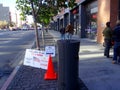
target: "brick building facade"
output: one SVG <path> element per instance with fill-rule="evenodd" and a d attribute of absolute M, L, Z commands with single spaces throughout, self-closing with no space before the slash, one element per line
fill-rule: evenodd
<path fill-rule="evenodd" d="M 96 37 L 96 42 L 101 43 L 102 43 L 104 38 L 102 34 L 102 32 L 106 25 L 105 26 L 106 22 L 110 21 L 111 22 L 111 26 L 113 29 L 115 25 L 117 20 L 118 20 L 118 18 L 119 12 L 118 14 L 119 9 L 118 11 L 119 0 L 84 0 L 80 5 L 85 8 L 81 8 L 84 9 L 85 12 L 87 9 L 87 5 L 88 7 L 90 6 L 95 8 L 91 8 L 92 13 L 94 9 L 95 10 L 96 7 L 98 10 L 96 10 L 96 27 L 97 25 L 96 30 L 97 28 Z M 85 28 L 81 29 L 84 31 L 87 27 L 87 24 L 83 24 L 86 26 L 82 26 Z M 94 5 L 95 1 L 96 2 L 98 3 L 96 4 L 97 6 Z M 94 13 L 93 14 L 91 13 L 89 14 L 93 15 Z M 90 22 L 91 24 L 92 19 Z M 82 25 L 82 20 L 81 23 Z M 86 21 L 87 23 L 87 20 Z"/>
<path fill-rule="evenodd" d="M 97 42 L 101 42 L 99 43 L 103 42 L 102 30 L 105 28 L 105 24 L 108 20 L 109 21 L 111 22 L 111 26 L 113 29 L 115 25 L 118 18 L 118 6 L 119 0 L 98 0 L 98 13 L 97 20 L 98 28 L 97 26 L 98 31 Z"/>
<path fill-rule="evenodd" d="M 80 38 L 87 38 L 94 39 L 99 43 L 103 43 L 104 36 L 103 38 L 102 32 L 106 25 L 105 25 L 107 21 L 110 21 L 111 23 L 112 28 L 114 28 L 115 25 L 117 20 L 120 19 L 120 4 L 119 6 L 120 1 L 118 0 L 76 0 L 77 3 L 77 7 L 74 8 L 68 12 L 66 13 L 65 11 L 64 13 L 62 12 L 63 15 L 59 15 L 63 17 L 64 18 L 58 18 L 58 17 L 56 18 L 60 20 L 56 20 L 57 22 L 57 26 L 63 24 L 62 26 L 66 26 L 69 22 L 73 22 L 72 23 L 74 26 L 75 31 L 77 31 L 74 33 L 80 36 Z M 61 21 L 63 22 L 60 22 Z M 59 31 L 59 28 L 58 29 Z"/>

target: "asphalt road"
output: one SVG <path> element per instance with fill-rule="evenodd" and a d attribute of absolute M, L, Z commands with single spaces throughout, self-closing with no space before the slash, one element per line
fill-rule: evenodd
<path fill-rule="evenodd" d="M 35 31 L 33 30 L 30 30 L 26 31 L 0 31 L 0 88 L 10 74 L 15 67 L 19 64 L 21 60 L 23 60 L 25 52 L 25 50 L 32 47 L 34 43 L 35 39 Z"/>

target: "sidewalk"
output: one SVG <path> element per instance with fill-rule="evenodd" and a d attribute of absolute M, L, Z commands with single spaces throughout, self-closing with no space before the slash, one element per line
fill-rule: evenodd
<path fill-rule="evenodd" d="M 120 90 L 120 84 L 119 86 L 120 80 L 120 65 L 114 64 L 111 63 L 112 59 L 113 58 L 108 58 L 104 57 L 103 52 L 104 48 L 101 44 L 97 44 L 94 40 L 86 39 L 80 39 L 80 43 L 79 58 L 79 77 L 83 82 L 88 89 L 89 90 Z M 45 81 L 43 78 L 45 72 L 44 70 L 34 69 L 30 67 L 22 66 L 20 68 L 16 68 L 16 73 L 17 73 L 12 80 L 8 88 L 6 89 L 0 89 L 3 90 L 57 90 L 57 82 L 56 80 L 52 81 Z M 60 39 L 60 33 L 52 30 L 50 31 L 49 32 L 49 36 L 47 36 L 47 39 L 50 38 L 50 35 L 54 38 L 51 39 L 53 39 L 52 43 L 53 43 Z M 75 35 L 72 37 L 75 39 L 79 39 L 79 37 Z M 57 72 L 57 66 L 55 61 L 54 63 L 55 67 L 55 68 Z M 111 54 L 112 56 L 112 52 L 111 50 Z M 30 73 L 33 72 L 35 73 Z M 23 88 L 25 89 L 22 89 Z"/>
<path fill-rule="evenodd" d="M 120 90 L 120 84 L 119 86 L 120 80 L 120 65 L 116 64 L 112 64 L 111 61 L 112 63 L 112 58 L 108 58 L 104 57 L 103 53 L 104 51 L 104 47 L 102 45 L 98 44 L 97 44 L 94 42 L 90 42 L 89 40 L 81 39 L 80 53 L 79 56 L 80 54 L 79 70 L 79 75 L 80 77 L 88 88 L 90 90 Z M 111 50 L 111 54 L 112 56 L 112 52 Z"/>
<path fill-rule="evenodd" d="M 79 76 L 87 87 L 88 89 L 89 90 L 120 90 L 120 65 L 116 64 L 115 64 L 110 63 L 112 62 L 112 58 L 106 58 L 103 53 L 104 51 L 104 47 L 100 44 L 96 43 L 94 40 L 88 39 L 80 39 L 80 43 L 79 58 Z M 113 55 L 112 48 L 110 53 L 111 57 Z M 74 36 L 74 38 L 78 39 L 78 37 Z"/>
<path fill-rule="evenodd" d="M 45 81 L 44 76 L 46 72 L 46 70 L 39 68 L 35 68 L 28 66 L 26 66 L 22 64 L 24 62 L 22 61 L 21 60 L 21 65 L 16 67 L 13 72 L 7 80 L 3 86 L 0 90 L 49 90 L 47 89 L 52 90 L 57 90 L 57 80 L 46 80 Z M 44 45 L 49 45 L 47 44 L 51 45 L 55 43 L 52 36 L 49 34 L 45 34 L 45 40 L 43 45 L 46 44 Z M 57 72 L 57 64 L 55 63 L 57 63 L 54 59 L 54 63 L 53 61 L 55 71 Z M 45 47 L 43 46 L 42 45 L 43 41 L 41 40 L 41 36 L 39 38 L 40 40 L 40 44 L 42 49 Z M 35 48 L 33 45 L 33 49 Z"/>

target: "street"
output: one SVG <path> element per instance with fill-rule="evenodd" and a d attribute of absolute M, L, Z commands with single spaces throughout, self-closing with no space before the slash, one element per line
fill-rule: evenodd
<path fill-rule="evenodd" d="M 33 30 L 30 30 L 26 31 L 0 31 L 0 80 L 1 78 L 0 83 L 0 88 L 1 86 L 10 74 L 14 68 L 18 65 L 21 60 L 23 60 L 25 51 L 27 48 L 31 48 L 33 46 L 35 39 L 35 31 Z"/>

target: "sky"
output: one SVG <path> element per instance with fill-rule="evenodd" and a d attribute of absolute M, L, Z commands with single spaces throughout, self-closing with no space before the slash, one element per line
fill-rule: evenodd
<path fill-rule="evenodd" d="M 8 6 L 10 8 L 10 12 L 11 11 L 15 10 L 15 6 L 16 4 L 15 5 L 16 0 L 0 0 L 0 3 L 4 4 L 2 5 L 4 6 Z"/>
<path fill-rule="evenodd" d="M 16 7 L 16 0 L 0 0 L 0 3 L 4 5 L 2 6 L 6 6 L 10 8 L 10 12 L 14 14 L 16 13 L 20 13 L 16 10 L 15 5 Z M 30 17 L 29 15 L 28 20 L 30 23 L 33 22 L 31 15 Z M 13 20 L 14 22 L 16 18 L 13 18 Z M 13 15 L 13 17 L 14 17 L 14 16 Z M 18 15 L 18 17 L 19 17 L 19 16 Z"/>

